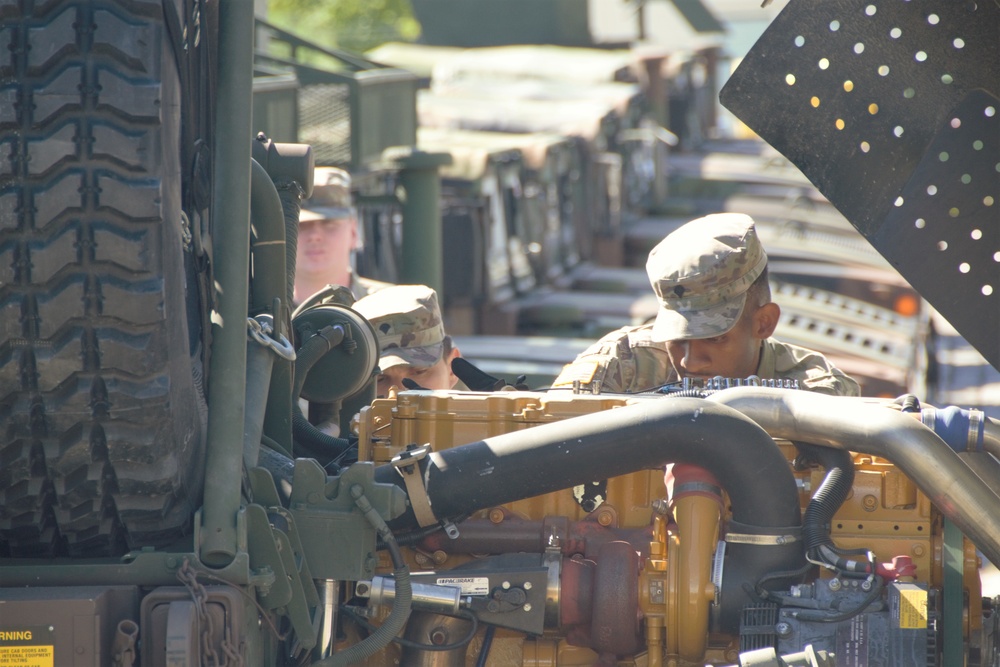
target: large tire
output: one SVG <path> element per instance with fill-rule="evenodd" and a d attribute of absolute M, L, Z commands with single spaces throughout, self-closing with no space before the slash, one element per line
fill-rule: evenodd
<path fill-rule="evenodd" d="M 205 412 L 197 345 L 202 307 L 190 308 L 198 293 L 191 280 L 190 236 L 182 221 L 181 62 L 167 16 L 181 17 L 182 1 L 130 2 L 125 0 L 42 2 L 0 0 L 0 321 L 0 550 L 12 556 L 111 555 L 142 546 L 161 546 L 187 534 L 202 494 Z"/>

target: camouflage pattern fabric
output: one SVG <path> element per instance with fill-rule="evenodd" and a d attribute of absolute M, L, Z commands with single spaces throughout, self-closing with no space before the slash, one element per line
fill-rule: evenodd
<path fill-rule="evenodd" d="M 393 283 L 389 283 L 359 276 L 351 272 L 350 289 L 357 301 L 382 289 L 393 286 Z"/>
<path fill-rule="evenodd" d="M 573 386 L 574 381 L 579 381 L 585 391 L 632 393 L 653 389 L 678 380 L 667 353 L 666 342 L 653 341 L 651 324 L 638 327 L 626 327 L 610 333 L 598 341 L 565 367 L 553 383 L 554 388 Z M 797 380 L 802 389 L 830 395 L 847 396 L 860 396 L 860 389 L 857 382 L 832 365 L 822 354 L 770 338 L 762 342 L 762 353 L 756 375 L 764 379 L 782 379 Z"/>
<path fill-rule="evenodd" d="M 349 286 L 343 286 L 332 284 L 328 284 L 307 298 L 301 303 L 293 303 L 297 312 L 306 308 L 324 304 L 337 304 L 351 307 L 356 301 L 382 289 L 393 286 L 393 284 L 362 277 L 352 272 L 350 275 Z"/>
<path fill-rule="evenodd" d="M 378 290 L 354 303 L 354 309 L 370 321 L 376 331 L 381 351 L 380 367 L 384 370 L 396 365 L 405 364 L 420 367 L 430 367 L 442 360 L 445 331 L 436 293 L 432 288 L 422 285 L 395 285 Z"/>
<path fill-rule="evenodd" d="M 299 222 L 346 218 L 352 218 L 356 216 L 351 194 L 351 178 L 349 173 L 345 170 L 333 167 L 317 167 L 314 174 L 314 186 L 311 198 L 302 201 Z"/>
<path fill-rule="evenodd" d="M 753 219 L 749 216 L 737 213 L 721 213 L 706 216 L 690 221 L 669 234 L 650 251 L 646 265 L 647 276 L 660 302 L 660 308 L 652 333 L 655 340 L 676 340 L 708 338 L 723 334 L 734 326 L 744 308 L 747 290 L 767 267 L 767 256 L 757 236 Z"/>

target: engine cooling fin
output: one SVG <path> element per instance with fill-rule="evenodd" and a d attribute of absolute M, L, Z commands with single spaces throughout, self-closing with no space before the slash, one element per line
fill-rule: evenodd
<path fill-rule="evenodd" d="M 848 220 L 994 367 L 1000 370 L 1000 185 L 1000 5 L 997 0 L 925 2 L 858 0 L 790 0 L 752 49 L 721 91 L 720 102 L 798 168 Z"/>

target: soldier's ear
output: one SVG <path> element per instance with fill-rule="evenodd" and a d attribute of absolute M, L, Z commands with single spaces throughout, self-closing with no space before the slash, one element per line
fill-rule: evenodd
<path fill-rule="evenodd" d="M 758 307 L 753 316 L 753 337 L 760 339 L 765 339 L 770 337 L 774 332 L 777 326 L 780 315 L 780 308 L 775 302 L 770 302 Z"/>

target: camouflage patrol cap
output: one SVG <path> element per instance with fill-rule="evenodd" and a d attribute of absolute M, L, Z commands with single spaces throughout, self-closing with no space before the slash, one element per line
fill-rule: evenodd
<path fill-rule="evenodd" d="M 308 199 L 302 202 L 299 222 L 355 217 L 351 194 L 351 177 L 347 171 L 333 167 L 317 167 L 314 176 L 314 186 L 312 196 Z"/>
<path fill-rule="evenodd" d="M 394 366 L 405 364 L 420 367 L 431 367 L 442 358 L 445 333 L 436 293 L 432 288 L 422 285 L 395 285 L 377 291 L 357 301 L 352 307 L 370 321 L 376 331 L 381 350 L 379 365 L 383 371 Z"/>
<path fill-rule="evenodd" d="M 653 340 L 661 341 L 707 338 L 722 335 L 734 326 L 743 310 L 748 289 L 766 268 L 767 256 L 758 239 L 752 218 L 739 213 L 722 213 L 710 215 L 690 221 L 669 234 L 650 252 L 646 266 L 648 277 L 660 301 L 660 308 L 652 332 Z"/>

